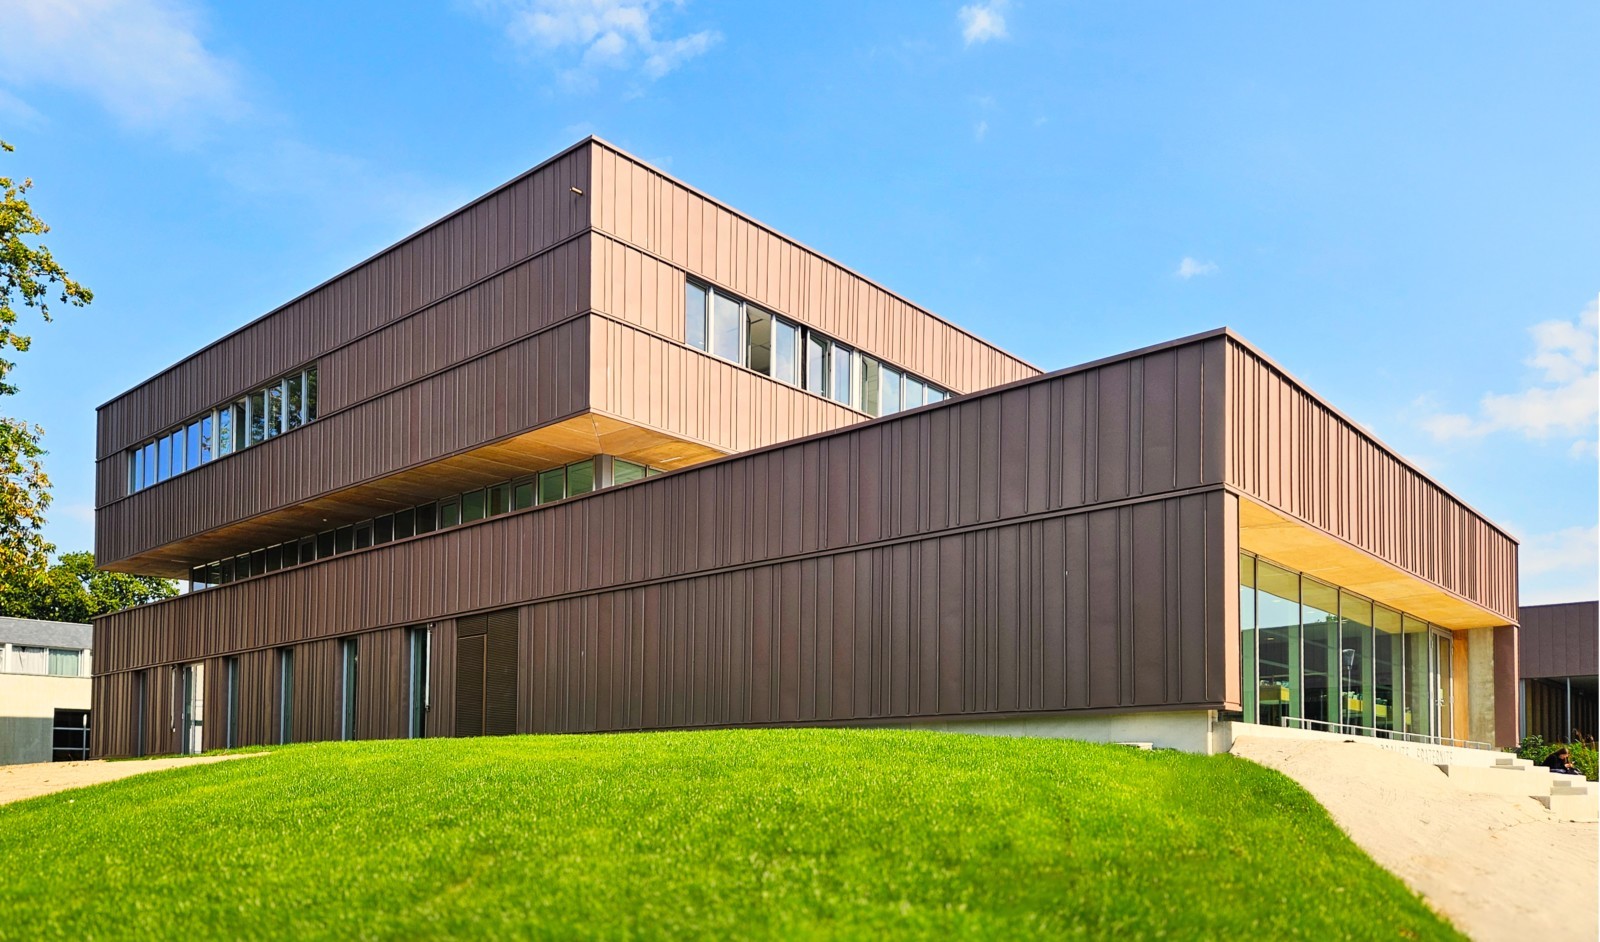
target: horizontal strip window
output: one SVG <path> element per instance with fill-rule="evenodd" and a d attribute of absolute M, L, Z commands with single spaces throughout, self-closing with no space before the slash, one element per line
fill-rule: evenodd
<path fill-rule="evenodd" d="M 133 493 L 237 451 L 308 424 L 317 417 L 317 370 L 312 366 L 282 377 L 273 383 L 128 450 L 128 493 Z"/>
<path fill-rule="evenodd" d="M 454 526 L 579 495 L 663 473 L 661 469 L 603 455 L 433 501 L 241 554 L 190 569 L 190 589 L 203 589 Z"/>
<path fill-rule="evenodd" d="M 948 399 L 951 393 L 923 379 L 842 344 L 821 333 L 792 322 L 704 284 L 690 280 L 686 282 L 686 338 L 689 345 L 778 380 L 873 415 L 885 415 Z"/>
<path fill-rule="evenodd" d="M 67 649 L 39 646 L 7 645 L 0 648 L 0 670 L 10 673 L 70 677 L 87 676 L 85 651 L 78 649 Z"/>

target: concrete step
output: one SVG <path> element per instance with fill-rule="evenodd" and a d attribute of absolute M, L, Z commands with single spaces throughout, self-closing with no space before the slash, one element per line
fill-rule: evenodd
<path fill-rule="evenodd" d="M 1564 820 L 1584 822 L 1600 822 L 1600 788 L 1596 788 L 1595 784 L 1565 776 L 1555 776 L 1568 781 L 1558 781 L 1553 784 L 1548 795 L 1534 796 L 1548 809 L 1552 816 Z"/>
<path fill-rule="evenodd" d="M 1437 765 L 1456 784 L 1473 791 L 1524 797 L 1538 797 L 1549 795 L 1554 777 L 1547 768 L 1535 766 L 1522 760 L 1516 760 L 1522 764 L 1466 765 L 1451 763 Z"/>

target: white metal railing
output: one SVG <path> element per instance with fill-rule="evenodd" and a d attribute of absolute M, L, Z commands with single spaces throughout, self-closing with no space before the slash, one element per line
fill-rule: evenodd
<path fill-rule="evenodd" d="M 1323 727 L 1326 731 L 1334 733 L 1351 733 L 1379 738 L 1387 738 L 1410 742 L 1486 750 L 1495 750 L 1491 743 L 1425 734 L 1401 732 L 1400 731 L 1289 716 L 1280 717 L 1280 725 L 1287 728 L 1293 724 L 1305 724 Z"/>

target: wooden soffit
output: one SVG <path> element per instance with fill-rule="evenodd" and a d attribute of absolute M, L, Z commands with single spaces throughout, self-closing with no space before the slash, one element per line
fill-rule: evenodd
<path fill-rule="evenodd" d="M 1508 619 L 1381 560 L 1307 524 L 1281 514 L 1247 498 L 1240 497 L 1240 548 L 1272 561 L 1368 597 L 1383 604 L 1453 630 L 1508 625 Z"/>

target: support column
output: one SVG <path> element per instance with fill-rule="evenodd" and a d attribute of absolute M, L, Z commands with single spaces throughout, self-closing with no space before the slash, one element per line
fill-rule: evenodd
<path fill-rule="evenodd" d="M 1477 628 L 1464 631 L 1467 643 L 1466 714 L 1468 728 L 1464 735 L 1458 731 L 1456 735 L 1466 739 L 1500 745 L 1497 730 L 1497 709 L 1496 632 L 1500 629 L 1490 628 Z M 1508 724 L 1506 728 L 1511 730 L 1515 725 Z M 1514 692 L 1510 702 L 1514 705 Z"/>
<path fill-rule="evenodd" d="M 1515 747 L 1521 741 L 1523 712 L 1519 694 L 1522 688 L 1520 681 L 1519 626 L 1508 625 L 1493 628 L 1493 675 L 1497 737 L 1489 740 L 1502 747 Z"/>

